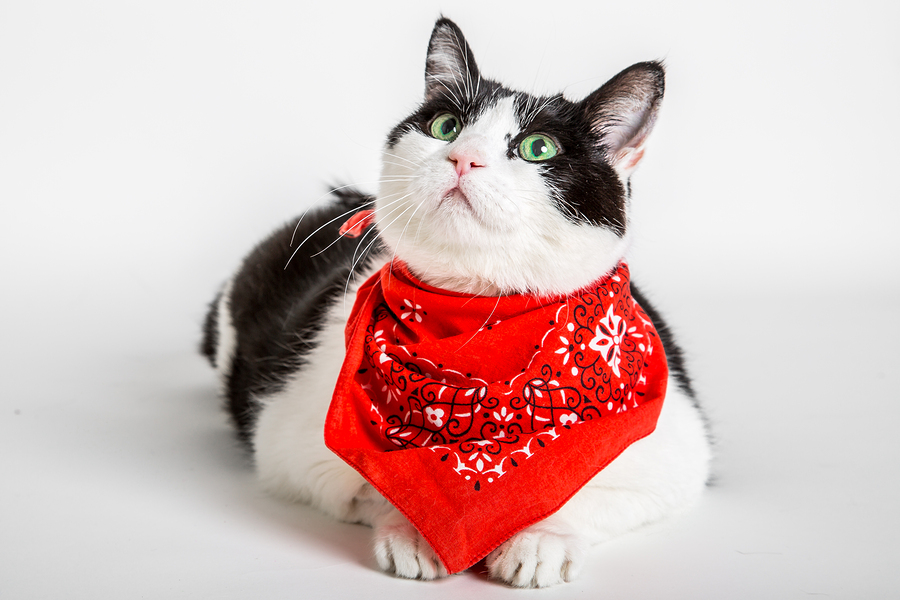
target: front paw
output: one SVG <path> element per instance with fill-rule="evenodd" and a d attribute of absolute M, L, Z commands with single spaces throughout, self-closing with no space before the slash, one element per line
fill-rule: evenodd
<path fill-rule="evenodd" d="M 430 580 L 448 576 L 447 571 L 430 546 L 408 520 L 396 511 L 375 525 L 375 539 L 374 548 L 376 560 L 380 568 L 399 577 L 414 579 Z"/>
<path fill-rule="evenodd" d="M 585 553 L 585 543 L 573 536 L 538 531 L 524 530 L 514 536 L 487 556 L 487 565 L 490 576 L 515 587 L 532 588 L 541 588 L 575 580 L 583 562 Z"/>

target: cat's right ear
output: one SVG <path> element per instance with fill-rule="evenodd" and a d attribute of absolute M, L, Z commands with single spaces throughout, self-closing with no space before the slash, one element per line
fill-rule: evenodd
<path fill-rule="evenodd" d="M 440 96 L 448 97 L 458 104 L 464 99 L 474 96 L 480 76 L 473 54 L 462 32 L 456 24 L 447 18 L 441 17 L 435 24 L 428 47 L 425 75 L 425 100 L 429 101 Z"/>
<path fill-rule="evenodd" d="M 625 178 L 636 168 L 644 153 L 644 145 L 655 123 L 664 92 L 665 76 L 663 65 L 658 62 L 646 62 L 636 64 L 624 70 L 582 101 L 582 105 L 591 128 L 611 165 Z"/>

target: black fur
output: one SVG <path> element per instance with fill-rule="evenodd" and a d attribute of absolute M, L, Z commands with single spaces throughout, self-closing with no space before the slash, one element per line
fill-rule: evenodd
<path fill-rule="evenodd" d="M 555 198 L 560 209 L 570 220 L 608 228 L 620 236 L 625 234 L 627 190 L 613 169 L 612 156 L 618 148 L 611 147 L 612 131 L 625 128 L 619 118 L 622 105 L 642 104 L 645 114 L 631 133 L 638 136 L 644 126 L 651 127 L 664 91 L 664 69 L 658 62 L 638 63 L 621 72 L 581 102 L 571 102 L 560 96 L 536 97 L 509 89 L 494 81 L 482 78 L 471 50 L 459 28 L 449 20 L 442 18 L 437 23 L 431 37 L 426 65 L 426 91 L 424 103 L 412 114 L 396 126 L 388 136 L 388 147 L 392 148 L 406 132 L 416 130 L 430 136 L 430 124 L 435 117 L 446 112 L 456 115 L 464 125 L 472 122 L 488 108 L 503 98 L 514 96 L 521 133 L 508 141 L 507 159 L 522 160 L 518 155 L 518 146 L 525 137 L 535 133 L 549 134 L 558 142 L 560 154 L 542 163 L 543 174 L 560 194 Z M 445 66 L 446 61 L 458 68 L 455 72 Z"/>
<path fill-rule="evenodd" d="M 520 115 L 521 133 L 512 139 L 508 156 L 518 160 L 517 149 L 522 140 L 533 133 L 547 133 L 557 141 L 561 151 L 557 156 L 542 163 L 544 175 L 561 194 L 556 198 L 560 210 L 574 222 L 583 222 L 610 229 L 619 235 L 624 235 L 626 224 L 626 191 L 607 158 L 600 140 L 591 133 L 591 119 L 580 103 L 573 103 L 560 96 L 533 99 L 524 94 L 518 94 L 516 104 Z M 537 114 L 530 116 L 528 106 L 544 106 Z"/>
<path fill-rule="evenodd" d="M 452 112 L 466 125 L 501 98 L 513 96 L 521 131 L 516 137 L 508 136 L 508 160 L 522 160 L 517 150 L 522 139 L 536 132 L 550 135 L 558 142 L 560 154 L 542 163 L 543 174 L 560 194 L 556 198 L 560 211 L 575 223 L 586 223 L 624 235 L 626 223 L 625 207 L 629 191 L 612 168 L 612 157 L 618 149 L 611 140 L 638 138 L 651 128 L 664 90 L 664 69 L 658 62 L 640 63 L 624 70 L 581 102 L 570 102 L 560 95 L 540 98 L 514 91 L 481 77 L 472 53 L 457 25 L 442 17 L 434 27 L 426 63 L 426 93 L 424 103 L 390 132 L 387 147 L 392 148 L 406 132 L 417 130 L 428 136 L 432 119 L 443 112 Z M 238 339 L 225 387 L 227 407 L 237 427 L 239 438 L 248 443 L 259 407 L 253 398 L 277 391 L 305 361 L 330 305 L 343 294 L 350 271 L 361 272 L 382 248 L 377 241 L 354 268 L 357 250 L 366 247 L 371 238 L 339 239 L 339 229 L 352 212 L 375 200 L 358 192 L 334 190 L 335 202 L 305 216 L 295 233 L 293 224 L 279 229 L 250 253 L 233 281 L 230 298 L 231 316 Z M 695 398 L 682 353 L 662 317 L 634 285 L 631 291 L 655 324 L 665 349 L 671 374 L 689 397 Z M 201 352 L 215 365 L 220 332 L 217 295 L 206 318 Z M 630 107 L 642 106 L 634 123 L 618 122 L 622 106 Z M 284 268 L 296 244 L 318 229 Z"/>
<path fill-rule="evenodd" d="M 696 395 L 693 388 L 692 381 L 686 369 L 683 351 L 675 340 L 672 332 L 660 313 L 632 281 L 630 287 L 633 297 L 649 316 L 655 327 L 665 350 L 669 371 L 681 388 L 694 402 L 697 407 Z"/>
<path fill-rule="evenodd" d="M 665 350 L 669 373 L 675 380 L 682 391 L 688 396 L 704 423 L 704 429 L 708 440 L 712 445 L 715 441 L 708 416 L 704 408 L 700 403 L 695 392 L 692 380 L 687 370 L 683 350 L 676 341 L 673 333 L 668 324 L 659 311 L 658 311 L 632 281 L 630 287 L 633 297 L 649 316 L 655 327 Z M 710 479 L 707 484 L 713 483 Z"/>
<path fill-rule="evenodd" d="M 357 249 L 364 249 L 372 239 L 371 234 L 361 239 L 339 238 L 339 228 L 352 213 L 374 199 L 358 192 L 334 190 L 335 202 L 305 215 L 294 233 L 295 224 L 287 224 L 258 245 L 245 259 L 233 282 L 230 297 L 230 314 L 238 339 L 225 387 L 227 408 L 236 426 L 238 437 L 249 444 L 259 406 L 256 397 L 277 391 L 304 362 L 305 358 L 314 348 L 315 335 L 321 328 L 325 314 L 333 302 L 342 297 L 351 270 L 361 272 L 381 248 L 378 241 L 360 258 Z M 201 350 L 214 364 L 219 335 L 217 301 L 212 304 L 206 320 Z M 290 258 L 297 245 L 320 227 L 318 231 Z"/>
<path fill-rule="evenodd" d="M 209 361 L 212 366 L 216 369 L 216 354 L 219 341 L 218 314 L 218 306 L 223 292 L 219 292 L 210 304 L 203 326 L 203 337 L 200 348 L 201 352 Z"/>

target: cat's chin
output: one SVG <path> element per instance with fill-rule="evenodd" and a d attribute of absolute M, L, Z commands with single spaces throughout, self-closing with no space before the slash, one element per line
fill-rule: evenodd
<path fill-rule="evenodd" d="M 496 234 L 509 228 L 510 222 L 515 221 L 510 215 L 505 215 L 494 207 L 487 206 L 482 194 L 475 191 L 463 189 L 463 186 L 456 186 L 444 194 L 437 203 L 433 214 L 435 218 L 440 220 L 442 228 L 454 241 L 487 235 Z"/>
<path fill-rule="evenodd" d="M 443 196 L 438 205 L 439 207 L 448 205 L 455 206 L 459 205 L 471 211 L 473 210 L 472 205 L 465 193 L 458 187 L 454 187 Z"/>
<path fill-rule="evenodd" d="M 613 270 L 625 255 L 630 239 L 629 235 L 620 236 L 608 229 L 584 224 L 575 225 L 549 209 L 542 214 L 532 214 L 530 218 L 488 219 L 479 218 L 477 198 L 469 207 L 454 197 L 432 212 L 425 209 L 408 221 L 384 219 L 376 223 L 388 255 L 401 259 L 419 279 L 429 285 L 454 292 L 490 296 L 524 294 L 546 297 L 564 296 L 582 289 Z"/>

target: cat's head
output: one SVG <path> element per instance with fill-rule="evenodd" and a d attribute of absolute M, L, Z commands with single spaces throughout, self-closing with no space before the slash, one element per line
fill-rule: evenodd
<path fill-rule="evenodd" d="M 621 260 L 628 242 L 628 177 L 641 159 L 644 143 L 653 126 L 664 90 L 664 70 L 658 62 L 639 63 L 624 70 L 583 100 L 572 103 L 561 96 L 539 97 L 511 90 L 481 76 L 470 48 L 456 24 L 444 18 L 437 21 L 428 47 L 424 103 L 390 132 L 383 157 L 382 176 L 374 219 L 387 248 L 426 283 L 451 290 L 488 295 L 523 293 L 550 296 L 574 292 L 606 274 Z"/>

